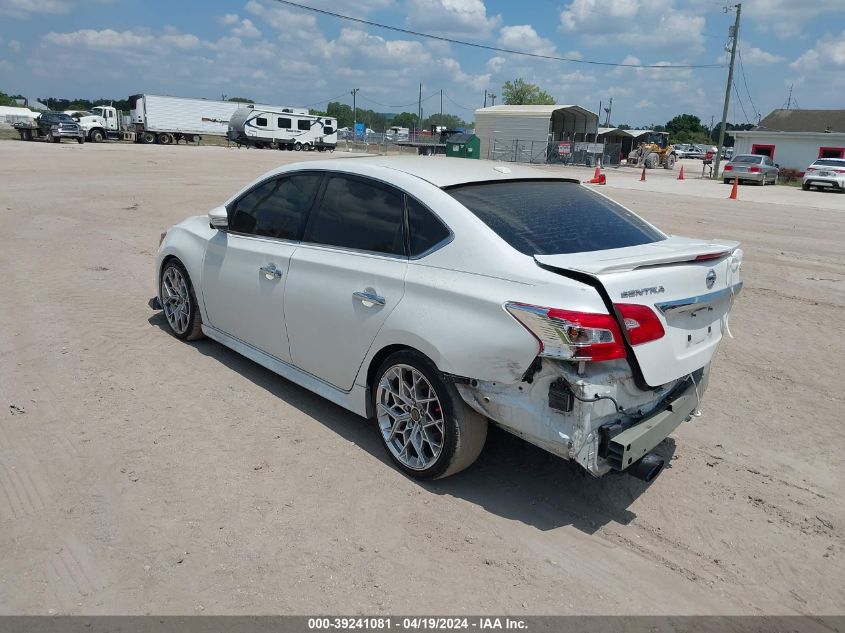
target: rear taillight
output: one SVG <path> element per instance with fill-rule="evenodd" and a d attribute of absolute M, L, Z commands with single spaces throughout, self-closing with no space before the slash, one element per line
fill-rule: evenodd
<path fill-rule="evenodd" d="M 653 310 L 647 306 L 636 304 L 615 304 L 615 307 L 622 316 L 629 342 L 633 346 L 660 339 L 665 335 L 665 331 L 659 319 Z"/>
<path fill-rule="evenodd" d="M 733 166 L 729 164 L 725 166 L 724 171 L 731 171 L 733 170 Z"/>
<path fill-rule="evenodd" d="M 806 171 L 809 172 L 813 172 L 817 170 L 813 167 L 808 167 Z"/>
<path fill-rule="evenodd" d="M 723 251 L 721 252 L 717 252 L 705 254 L 700 255 L 696 256 L 694 261 L 706 261 L 710 260 L 719 259 L 730 254 L 730 251 Z"/>
<path fill-rule="evenodd" d="M 625 352 L 620 331 L 615 319 L 609 314 L 590 313 L 543 307 L 517 303 L 507 303 L 504 308 L 536 337 L 540 345 L 539 356 L 577 361 L 604 361 L 625 358 Z"/>
<path fill-rule="evenodd" d="M 752 166 L 747 170 L 751 173 L 756 173 L 760 172 L 760 167 L 756 166 Z"/>

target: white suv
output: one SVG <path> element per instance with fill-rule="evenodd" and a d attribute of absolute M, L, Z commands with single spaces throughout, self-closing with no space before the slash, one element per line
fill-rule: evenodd
<path fill-rule="evenodd" d="M 845 159 L 837 158 L 819 158 L 806 169 L 802 181 L 802 189 L 806 191 L 811 189 L 814 186 L 821 190 L 831 188 L 839 191 L 840 193 L 845 192 Z"/>
<path fill-rule="evenodd" d="M 737 293 L 742 255 L 736 242 L 668 236 L 627 209 L 576 181 L 532 168 L 450 158 L 372 157 L 301 163 L 277 169 L 255 180 L 207 215 L 189 218 L 166 232 L 157 255 L 155 307 L 162 307 L 171 333 L 184 340 L 205 335 L 359 415 L 374 418 L 389 455 L 404 472 L 420 478 L 439 478 L 463 470 L 476 459 L 485 441 L 488 420 L 557 455 L 576 461 L 593 475 L 624 470 L 649 481 L 662 469 L 662 459 L 649 452 L 697 409 L 708 382 L 708 371 Z"/>

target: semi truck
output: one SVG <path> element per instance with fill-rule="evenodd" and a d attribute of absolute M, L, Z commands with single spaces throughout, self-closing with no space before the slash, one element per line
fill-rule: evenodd
<path fill-rule="evenodd" d="M 236 102 L 208 100 L 147 94 L 137 94 L 129 97 L 130 111 L 128 116 L 111 106 L 103 105 L 95 106 L 90 112 L 77 112 L 75 118 L 85 132 L 87 139 L 93 142 L 101 142 L 107 140 L 126 140 L 149 144 L 155 143 L 165 145 L 181 141 L 197 142 L 205 135 L 226 136 L 230 119 L 238 109 L 254 105 Z M 308 114 L 307 110 L 292 108 L 291 110 Z M 268 108 L 273 106 L 255 106 Z"/>

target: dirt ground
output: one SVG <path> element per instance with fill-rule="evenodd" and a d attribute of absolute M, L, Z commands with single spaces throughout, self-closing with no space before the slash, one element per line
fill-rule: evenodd
<path fill-rule="evenodd" d="M 640 188 L 637 172 L 616 170 L 604 191 L 671 233 L 742 240 L 745 288 L 734 309 L 731 338 L 720 347 L 701 417 L 679 428 L 658 450 L 672 461 L 651 486 L 620 474 L 598 479 L 503 432 L 492 431 L 482 458 L 469 472 L 441 482 L 420 485 L 390 466 L 374 426 L 207 340 L 188 345 L 175 339 L 145 303 L 154 293 L 153 259 L 161 230 L 191 214 L 206 212 L 246 182 L 273 166 L 314 155 L 219 148 L 24 143 L 0 141 L 0 279 L 0 613 L 160 614 L 469 613 L 549 614 L 842 614 L 845 570 L 845 440 L 841 428 L 845 366 L 845 196 L 766 186 L 732 203 L 723 184 L 701 182 L 687 188 L 667 174 L 648 175 L 669 192 Z"/>

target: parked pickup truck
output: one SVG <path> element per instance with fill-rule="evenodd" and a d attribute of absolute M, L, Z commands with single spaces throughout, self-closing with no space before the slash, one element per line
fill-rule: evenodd
<path fill-rule="evenodd" d="M 43 139 L 49 142 L 59 143 L 64 137 L 74 140 L 81 144 L 85 142 L 85 134 L 81 127 L 68 114 L 57 112 L 45 112 L 34 120 L 12 124 L 14 128 L 20 133 L 21 139 L 29 141 L 37 139 Z"/>

